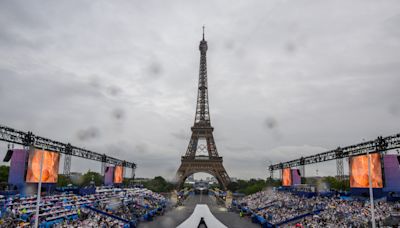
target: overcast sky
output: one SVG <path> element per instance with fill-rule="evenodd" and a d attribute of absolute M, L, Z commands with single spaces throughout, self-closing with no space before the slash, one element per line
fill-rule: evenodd
<path fill-rule="evenodd" d="M 261 1 L 17 1 L 0 1 L 0 120 L 1 124 L 86 148 L 137 163 L 137 176 L 148 177 L 159 175 L 172 179 L 180 163 L 180 157 L 186 151 L 194 119 L 200 54 L 198 50 L 202 26 L 206 24 L 206 37 L 209 47 L 207 55 L 211 120 L 219 154 L 224 157 L 224 166 L 230 176 L 243 178 L 267 176 L 267 165 L 348 145 L 400 132 L 400 1 Z M 100 170 L 100 164 L 82 159 L 72 158 L 72 171 Z M 335 162 L 308 166 L 307 174 L 336 174 Z M 0 143 L 0 160 L 4 157 L 7 144 Z"/>

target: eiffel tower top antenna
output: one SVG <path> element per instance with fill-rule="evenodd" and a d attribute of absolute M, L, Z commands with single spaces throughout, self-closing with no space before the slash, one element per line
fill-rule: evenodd
<path fill-rule="evenodd" d="M 205 26 L 204 25 L 202 26 L 203 30 L 203 42 L 205 39 Z"/>

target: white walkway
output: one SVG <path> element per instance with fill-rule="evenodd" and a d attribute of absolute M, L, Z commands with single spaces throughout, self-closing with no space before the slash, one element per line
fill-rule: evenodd
<path fill-rule="evenodd" d="M 179 228 L 197 228 L 199 224 L 202 217 L 203 217 L 207 227 L 212 228 L 228 228 L 224 224 L 219 221 L 211 212 L 209 208 L 206 204 L 197 204 L 191 216 L 178 226 L 176 227 Z"/>

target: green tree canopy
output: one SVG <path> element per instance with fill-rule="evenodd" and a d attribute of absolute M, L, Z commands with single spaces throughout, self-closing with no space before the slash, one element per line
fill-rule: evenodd
<path fill-rule="evenodd" d="M 235 182 L 231 182 L 228 186 L 227 189 L 233 192 L 237 192 L 246 194 L 246 195 L 255 193 L 262 190 L 266 187 L 268 186 L 272 186 L 272 183 L 268 182 L 267 182 L 264 180 L 251 179 L 249 180 L 239 180 Z M 276 185 L 274 181 L 273 183 L 275 185 Z"/>
<path fill-rule="evenodd" d="M 95 184 L 97 186 L 101 186 L 103 183 L 103 177 L 99 173 L 95 172 L 89 170 L 89 171 L 85 173 L 82 177 L 83 180 L 81 185 L 84 186 L 85 186 L 89 185 L 92 180 L 92 177 Z"/>
<path fill-rule="evenodd" d="M 8 182 L 9 168 L 9 166 L 3 165 L 1 165 L 0 168 L 0 182 Z"/>
<path fill-rule="evenodd" d="M 68 185 L 69 184 L 71 184 L 71 182 L 68 176 L 67 176 L 63 174 L 59 174 L 58 176 L 57 187 L 64 187 Z"/>
<path fill-rule="evenodd" d="M 174 187 L 175 186 L 171 183 L 167 182 L 164 178 L 160 176 L 156 176 L 156 177 L 148 181 L 143 183 L 145 187 L 155 192 L 170 192 Z"/>

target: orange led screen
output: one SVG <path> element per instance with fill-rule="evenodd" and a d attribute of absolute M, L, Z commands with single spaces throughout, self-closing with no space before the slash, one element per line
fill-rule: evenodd
<path fill-rule="evenodd" d="M 38 183 L 40 176 L 40 165 L 42 153 L 43 153 L 43 158 L 42 179 L 42 183 L 56 183 L 58 179 L 58 174 L 60 154 L 58 153 L 39 150 L 35 150 L 31 151 L 29 155 L 29 161 L 28 165 L 26 178 L 26 182 L 31 183 Z"/>
<path fill-rule="evenodd" d="M 362 155 L 360 156 L 352 157 L 350 160 L 350 187 L 355 188 L 369 188 L 368 164 L 368 155 Z M 376 153 L 370 154 L 371 160 L 371 170 L 372 188 L 382 188 L 383 186 L 380 154 Z"/>
<path fill-rule="evenodd" d="M 291 186 L 292 184 L 291 172 L 290 168 L 285 168 L 284 170 L 283 168 L 282 179 L 282 185 L 285 186 Z"/>
<path fill-rule="evenodd" d="M 114 170 L 114 183 L 122 183 L 123 179 L 123 167 L 121 166 L 116 166 Z"/>

